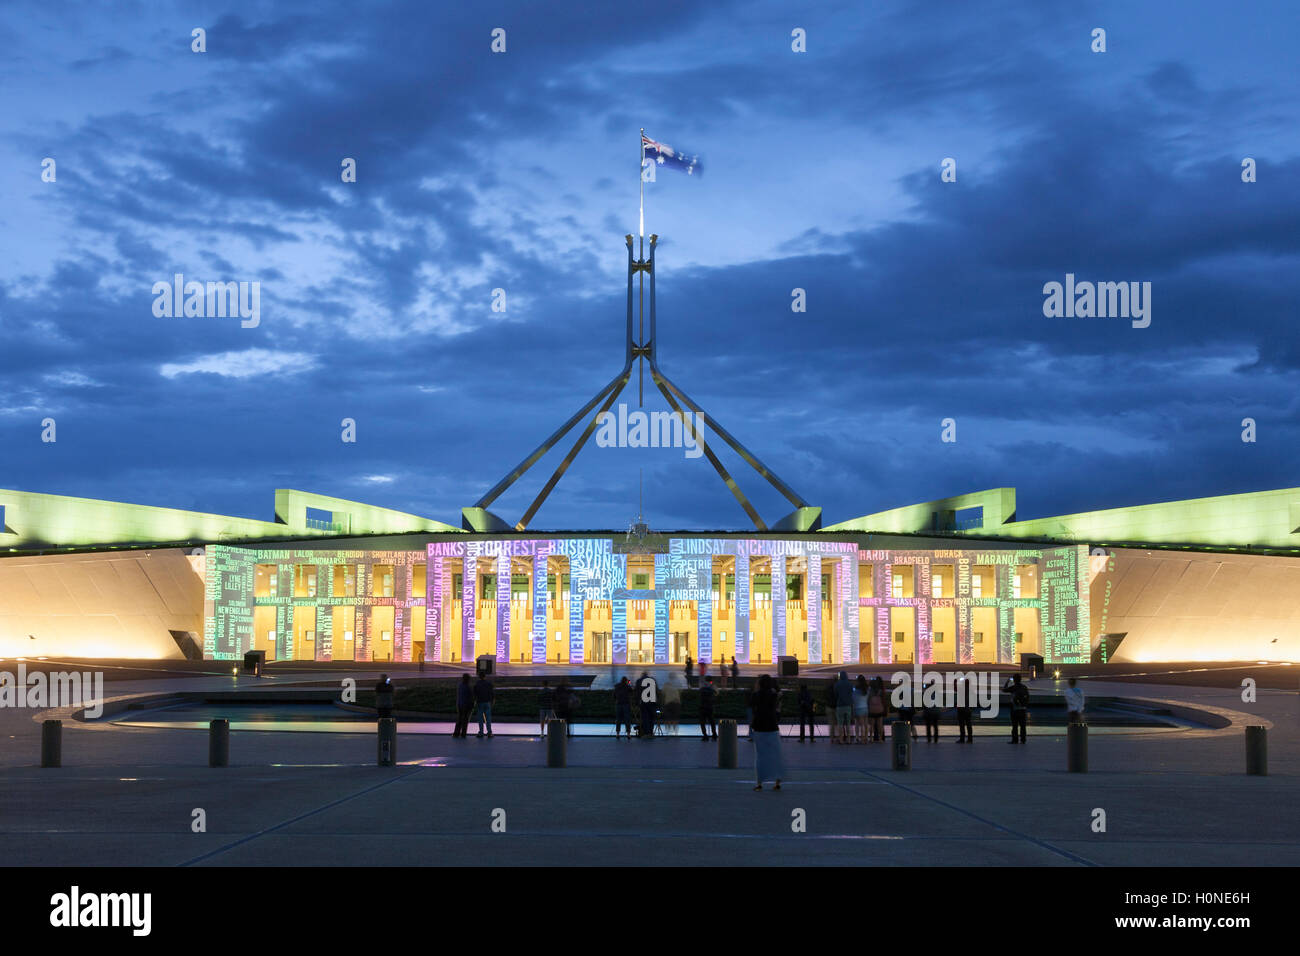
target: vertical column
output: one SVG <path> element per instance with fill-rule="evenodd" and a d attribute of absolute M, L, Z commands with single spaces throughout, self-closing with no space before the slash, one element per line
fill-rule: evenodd
<path fill-rule="evenodd" d="M 468 554 L 463 560 L 461 597 L 462 605 L 462 662 L 472 662 L 476 655 L 476 587 L 477 565 L 476 558 Z"/>
<path fill-rule="evenodd" d="M 855 547 L 852 554 L 841 557 L 839 564 L 840 623 L 842 640 L 840 661 L 844 662 L 859 663 L 860 606 L 859 569 L 858 553 Z"/>
<path fill-rule="evenodd" d="M 292 597 L 285 602 L 276 606 L 276 637 L 275 646 L 272 652 L 276 660 L 293 660 L 294 643 L 292 621 Z"/>
<path fill-rule="evenodd" d="M 714 602 L 711 597 L 714 592 L 714 559 L 711 554 L 707 554 L 695 559 L 695 581 L 703 586 L 695 603 L 695 644 L 699 651 L 699 663 L 714 663 Z M 727 587 L 723 581 L 719 581 L 718 588 L 724 592 Z"/>
<path fill-rule="evenodd" d="M 441 659 L 442 634 L 443 557 L 433 555 L 430 546 L 426 559 L 426 624 L 425 661 L 437 661 Z"/>
<path fill-rule="evenodd" d="M 995 594 L 997 599 L 998 659 L 999 663 L 1014 663 L 1018 661 L 1014 636 L 1014 616 L 1009 602 L 1012 596 L 1012 566 L 1007 563 L 994 564 Z"/>
<path fill-rule="evenodd" d="M 548 588 L 548 559 L 550 552 L 550 543 L 537 541 L 533 556 L 533 568 L 532 591 L 533 595 L 532 648 L 531 658 L 534 663 L 545 663 L 547 656 L 547 630 L 549 597 Z M 557 594 L 561 582 L 557 578 Z"/>
<path fill-rule="evenodd" d="M 611 661 L 615 664 L 625 664 L 627 656 L 627 600 L 611 600 Z"/>
<path fill-rule="evenodd" d="M 355 609 L 354 636 L 354 661 L 372 661 L 371 640 L 372 620 L 371 605 L 367 604 L 358 604 Z"/>
<path fill-rule="evenodd" d="M 933 648 L 931 614 L 931 607 L 929 599 L 920 599 L 916 605 L 916 629 L 917 655 L 916 660 L 923 664 L 929 664 L 933 662 Z"/>
<path fill-rule="evenodd" d="M 969 556 L 962 556 L 957 559 L 955 570 L 956 577 L 955 586 L 955 612 L 958 635 L 957 659 L 959 663 L 966 664 L 974 663 L 974 653 L 972 623 L 972 610 L 970 602 L 971 562 Z"/>
<path fill-rule="evenodd" d="M 805 591 L 805 601 L 807 617 L 808 639 L 808 664 L 820 664 L 822 660 L 821 607 L 822 602 L 821 561 L 821 554 L 806 550 L 807 584 Z"/>
<path fill-rule="evenodd" d="M 627 653 L 627 600 L 615 600 L 611 594 L 611 662 L 617 664 L 625 664 Z M 616 570 L 616 579 L 611 590 L 625 589 L 628 583 L 627 554 L 613 554 Z"/>
<path fill-rule="evenodd" d="M 569 618 L 568 650 L 567 659 L 570 663 L 582 663 L 585 640 L 585 564 L 573 560 L 571 555 L 570 562 Z"/>
<path fill-rule="evenodd" d="M 496 585 L 496 608 L 497 612 L 496 631 L 496 661 L 507 663 L 510 659 L 510 640 L 512 597 L 512 563 L 507 542 L 501 542 L 502 553 L 498 554 L 495 563 Z"/>
<path fill-rule="evenodd" d="M 891 566 L 886 559 L 873 564 L 873 591 L 879 602 L 876 606 L 875 616 L 877 652 L 876 663 L 887 664 L 893 663 L 892 621 L 891 608 L 892 583 Z"/>
<path fill-rule="evenodd" d="M 657 595 L 654 612 L 654 659 L 656 664 L 664 664 L 668 663 L 669 614 L 672 592 L 667 586 L 668 554 L 656 553 L 654 559 L 655 588 Z"/>
<path fill-rule="evenodd" d="M 735 598 L 733 619 L 735 647 L 735 655 L 738 663 L 749 664 L 750 600 L 750 556 L 742 542 L 735 559 Z"/>
<path fill-rule="evenodd" d="M 771 591 L 773 660 L 786 654 L 787 608 L 786 579 L 786 555 L 772 555 L 771 560 Z"/>

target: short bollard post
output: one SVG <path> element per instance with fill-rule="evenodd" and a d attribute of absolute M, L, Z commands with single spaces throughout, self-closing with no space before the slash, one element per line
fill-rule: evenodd
<path fill-rule="evenodd" d="M 62 721 L 55 719 L 46 719 L 42 725 L 41 767 L 61 767 L 61 743 Z"/>
<path fill-rule="evenodd" d="M 1267 761 L 1266 728 L 1258 725 L 1246 726 L 1246 774 L 1251 775 L 1267 775 Z"/>
<path fill-rule="evenodd" d="M 737 769 L 737 722 L 733 719 L 724 719 L 719 722 L 718 753 L 718 769 Z"/>
<path fill-rule="evenodd" d="M 229 719 L 214 719 L 210 721 L 209 746 L 209 767 L 228 767 L 229 755 Z"/>
<path fill-rule="evenodd" d="M 895 720 L 892 725 L 891 738 L 891 761 L 893 770 L 911 770 L 911 727 L 910 722 L 903 720 Z"/>
<path fill-rule="evenodd" d="M 388 716 L 378 721 L 378 766 L 394 766 L 396 762 L 397 720 Z"/>
<path fill-rule="evenodd" d="M 567 721 L 559 719 L 552 719 L 547 721 L 547 766 L 561 768 L 567 766 Z"/>
<path fill-rule="evenodd" d="M 1068 772 L 1088 772 L 1088 729 L 1086 723 L 1070 723 L 1067 728 Z"/>

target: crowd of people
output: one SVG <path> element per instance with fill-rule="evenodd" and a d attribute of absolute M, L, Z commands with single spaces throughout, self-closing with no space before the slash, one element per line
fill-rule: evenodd
<path fill-rule="evenodd" d="M 910 729 L 910 737 L 917 738 L 918 709 L 928 742 L 939 741 L 942 710 L 934 700 L 924 701 L 919 708 L 904 698 L 896 708 L 881 676 L 850 678 L 842 671 L 826 685 L 819 700 L 806 682 L 800 684 L 797 697 L 799 741 L 816 741 L 819 711 L 826 713 L 825 736 L 834 744 L 883 742 L 885 723 L 891 712 Z M 670 675 L 661 685 L 647 670 L 634 682 L 624 675 L 614 687 L 615 737 L 653 738 L 657 728 L 674 736 L 679 732 L 682 707 L 681 684 Z M 775 780 L 779 790 L 780 750 L 780 685 L 765 673 L 745 695 L 746 723 L 760 759 L 759 789 L 765 780 Z M 456 686 L 456 720 L 452 737 L 467 738 L 470 721 L 477 718 L 477 737 L 492 737 L 492 707 L 496 691 L 487 673 L 480 673 L 475 681 L 465 672 Z M 547 733 L 550 720 L 565 720 L 568 735 L 573 736 L 573 720 L 582 703 L 578 694 L 562 679 L 554 688 L 543 678 L 538 695 L 540 733 Z M 1019 673 L 1010 676 L 1002 688 L 1010 697 L 1011 743 L 1025 743 L 1030 694 Z M 701 740 L 718 739 L 716 709 L 719 688 L 701 665 L 698 690 L 698 715 Z M 959 743 L 973 743 L 973 695 L 961 691 L 957 696 L 956 717 Z M 1086 699 L 1075 678 L 1069 678 L 1065 698 L 1069 724 L 1082 722 Z M 393 714 L 394 685 L 385 673 L 375 687 L 378 715 L 382 718 Z M 733 656 L 730 667 L 732 685 L 735 689 L 739 670 Z M 693 674 L 693 661 L 686 657 L 687 686 Z M 724 683 L 728 667 L 722 664 Z"/>

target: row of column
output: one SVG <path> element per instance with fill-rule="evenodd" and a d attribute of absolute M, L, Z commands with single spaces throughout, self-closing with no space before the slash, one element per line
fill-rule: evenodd
<path fill-rule="evenodd" d="M 603 588 L 594 597 L 590 582 L 571 572 L 569 593 L 568 648 L 570 663 L 583 663 L 585 652 L 584 602 L 595 599 L 612 601 L 612 663 L 625 663 L 627 646 L 626 600 L 654 600 L 655 662 L 667 663 L 669 655 L 669 600 L 660 589 L 641 591 L 624 588 Z M 444 597 L 452 592 L 456 562 L 461 564 L 461 659 L 468 659 L 476 653 L 476 586 L 479 557 L 433 556 L 428 567 L 428 613 L 426 619 L 426 659 L 441 660 L 444 631 L 441 611 Z M 547 561 L 553 551 L 540 545 L 532 556 L 532 661 L 548 661 L 548 612 Z M 857 655 L 858 592 L 856 562 L 848 556 L 834 557 L 841 596 L 841 660 L 855 660 Z M 750 651 L 750 554 L 735 554 L 735 656 L 739 662 L 748 663 Z M 770 555 L 773 654 L 781 657 L 787 651 L 787 557 Z M 817 573 L 807 572 L 806 598 L 809 660 L 822 660 L 822 589 L 820 555 L 809 555 L 807 561 L 818 565 Z M 508 662 L 511 652 L 511 588 L 497 584 L 496 659 Z M 711 591 L 706 589 L 703 596 L 697 595 L 697 652 L 701 662 L 712 662 L 713 624 Z M 512 556 L 503 554 L 493 557 L 498 582 L 510 582 Z M 700 563 L 706 583 L 712 574 L 712 555 L 680 557 L 682 561 Z M 654 554 L 656 585 L 666 579 L 668 555 Z"/>

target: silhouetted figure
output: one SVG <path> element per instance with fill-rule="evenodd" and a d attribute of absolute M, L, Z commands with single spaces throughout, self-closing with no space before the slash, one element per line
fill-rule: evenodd
<path fill-rule="evenodd" d="M 394 686 L 386 673 L 381 675 L 379 680 L 375 686 L 376 704 L 379 719 L 391 717 L 393 712 Z"/>
<path fill-rule="evenodd" d="M 706 682 L 702 682 L 700 689 L 699 712 L 700 725 L 703 739 L 710 740 L 710 730 L 713 739 L 717 740 L 717 724 L 714 714 L 714 708 L 717 692 L 710 677 Z"/>

